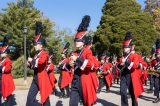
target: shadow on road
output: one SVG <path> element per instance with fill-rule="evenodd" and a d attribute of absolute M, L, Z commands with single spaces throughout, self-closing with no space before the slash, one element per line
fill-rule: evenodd
<path fill-rule="evenodd" d="M 107 91 L 105 90 L 101 90 L 101 92 L 108 93 L 113 93 L 119 95 L 120 95 L 120 91 L 111 90 Z"/>
<path fill-rule="evenodd" d="M 152 101 L 156 98 L 150 97 L 149 97 L 141 95 L 139 98 L 147 101 Z"/>
<path fill-rule="evenodd" d="M 97 103 L 101 103 L 103 106 L 119 106 L 115 104 L 102 99 L 98 99 L 97 102 Z"/>
<path fill-rule="evenodd" d="M 117 86 L 112 85 L 111 87 L 121 89 L 119 88 L 121 87 Z"/>

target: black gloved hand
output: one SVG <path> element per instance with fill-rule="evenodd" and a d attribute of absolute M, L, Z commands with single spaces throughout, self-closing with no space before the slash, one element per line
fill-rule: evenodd
<path fill-rule="evenodd" d="M 60 70 L 62 70 L 64 64 L 62 64 L 57 68 Z"/>
<path fill-rule="evenodd" d="M 127 68 L 130 64 L 130 63 L 127 59 L 125 62 L 125 66 L 127 66 Z"/>

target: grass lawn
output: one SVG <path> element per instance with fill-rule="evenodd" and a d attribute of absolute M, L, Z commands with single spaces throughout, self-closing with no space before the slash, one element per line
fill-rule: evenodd
<path fill-rule="evenodd" d="M 33 77 L 27 77 L 27 84 L 24 80 L 24 78 L 22 78 L 14 79 L 15 87 L 16 85 L 16 90 L 24 90 L 29 89 L 30 86 L 32 81 Z M 58 81 L 59 75 L 60 74 L 55 74 L 55 75 Z"/>

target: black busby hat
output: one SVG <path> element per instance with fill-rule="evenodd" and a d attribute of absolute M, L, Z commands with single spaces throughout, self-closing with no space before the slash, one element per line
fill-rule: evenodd
<path fill-rule="evenodd" d="M 132 41 L 133 33 L 131 32 L 127 32 L 125 38 L 123 42 L 123 47 L 126 48 L 130 48 L 132 46 L 131 41 Z"/>
<path fill-rule="evenodd" d="M 157 39 L 156 42 L 156 54 L 160 54 L 160 39 Z"/>
<path fill-rule="evenodd" d="M 142 56 L 146 56 L 146 52 L 145 49 L 142 53 Z"/>
<path fill-rule="evenodd" d="M 82 21 L 79 26 L 77 30 L 77 32 L 74 39 L 76 41 L 80 41 L 85 42 L 85 38 L 86 32 L 90 22 L 90 16 L 86 15 L 85 15 L 82 20 Z"/>
<path fill-rule="evenodd" d="M 110 58 L 110 53 L 109 52 L 105 50 L 101 56 L 101 60 L 105 60 Z"/>
<path fill-rule="evenodd" d="M 3 39 L 3 42 L 0 49 L 0 53 L 10 53 L 9 44 L 8 46 L 9 36 L 7 35 L 5 35 Z"/>
<path fill-rule="evenodd" d="M 85 41 L 85 45 L 89 45 L 92 44 L 93 40 L 92 36 L 86 36 Z"/>
<path fill-rule="evenodd" d="M 62 51 L 61 54 L 67 54 L 67 51 L 70 45 L 70 44 L 71 43 L 67 42 Z"/>
<path fill-rule="evenodd" d="M 36 35 L 34 41 L 35 46 L 36 44 L 40 44 L 44 45 L 45 43 L 45 41 L 42 37 L 42 22 L 37 21 L 35 24 L 36 28 L 35 35 Z"/>
<path fill-rule="evenodd" d="M 52 60 L 54 56 L 56 50 L 52 48 L 50 48 L 48 49 L 49 55 L 49 60 Z"/>
<path fill-rule="evenodd" d="M 154 45 L 152 46 L 151 55 L 153 56 L 156 52 L 156 45 Z"/>

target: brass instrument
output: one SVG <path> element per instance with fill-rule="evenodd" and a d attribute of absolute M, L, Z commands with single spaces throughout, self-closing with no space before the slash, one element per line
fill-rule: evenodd
<path fill-rule="evenodd" d="M 125 60 L 124 63 L 126 62 L 129 57 L 131 53 L 131 52 L 123 59 Z M 121 74 L 122 72 L 126 67 L 125 64 L 119 71 L 120 71 Z"/>
<path fill-rule="evenodd" d="M 158 78 L 160 75 L 160 69 L 159 71 L 160 67 L 160 62 L 159 62 L 154 66 L 154 70 L 150 71 L 152 70 L 147 70 L 148 74 L 152 75 L 156 75 Z"/>
<path fill-rule="evenodd" d="M 103 72 L 104 64 L 97 70 L 97 77 L 102 78 L 103 78 L 104 74 L 103 76 Z"/>
<path fill-rule="evenodd" d="M 150 71 L 152 70 L 147 70 L 147 73 L 151 75 L 153 75 L 160 76 L 160 70 L 156 70 Z"/>
<path fill-rule="evenodd" d="M 106 72 L 98 71 L 97 73 L 97 77 L 102 78 L 108 74 L 108 72 Z"/>
<path fill-rule="evenodd" d="M 103 72 L 99 72 L 98 70 L 97 75 L 97 77 L 101 78 L 105 77 L 104 76 Z"/>

